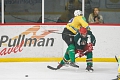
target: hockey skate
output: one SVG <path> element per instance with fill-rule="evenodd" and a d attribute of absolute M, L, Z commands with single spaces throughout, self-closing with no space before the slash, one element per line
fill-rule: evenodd
<path fill-rule="evenodd" d="M 117 78 L 111 80 L 120 80 L 120 77 L 117 76 Z"/>
<path fill-rule="evenodd" d="M 92 72 L 94 71 L 91 66 L 87 66 L 86 68 L 86 72 L 89 72 L 87 71 Z"/>
<path fill-rule="evenodd" d="M 111 79 L 114 80 L 120 80 L 120 78 L 115 78 L 117 79 Z"/>
<path fill-rule="evenodd" d="M 111 79 L 114 80 L 120 80 L 117 78 L 115 79 Z"/>
<path fill-rule="evenodd" d="M 62 65 L 61 68 L 62 66 L 69 67 L 70 63 L 71 62 L 66 62 L 63 64 L 61 64 L 58 62 L 59 65 L 57 66 Z"/>
<path fill-rule="evenodd" d="M 72 63 L 71 61 L 70 66 L 78 68 L 80 67 L 73 62 Z"/>

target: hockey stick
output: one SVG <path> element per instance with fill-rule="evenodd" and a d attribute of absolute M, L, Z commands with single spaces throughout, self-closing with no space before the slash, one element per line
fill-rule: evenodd
<path fill-rule="evenodd" d="M 56 70 L 59 69 L 52 66 L 49 65 L 46 67 L 52 70 Z M 82 53 L 83 54 L 85 55 L 88 51 L 89 50 L 87 50 Z M 67 65 L 69 65 L 69 62 L 71 61 L 68 61 Z M 77 58 L 79 57 L 75 57 L 75 59 Z M 79 68 L 78 66 L 77 68 Z"/>
<path fill-rule="evenodd" d="M 116 55 L 115 54 L 115 58 L 118 63 L 118 59 Z"/>
<path fill-rule="evenodd" d="M 46 67 L 52 70 L 56 70 L 58 69 L 49 65 Z"/>
<path fill-rule="evenodd" d="M 72 36 L 76 36 L 74 35 L 73 35 L 65 33 L 54 32 L 47 30 L 47 31 L 51 33 L 62 34 Z"/>
<path fill-rule="evenodd" d="M 83 52 L 82 55 L 84 55 L 89 51 L 87 50 Z M 75 57 L 75 59 L 79 57 L 79 54 L 75 53 L 77 54 Z M 82 57 L 81 55 L 80 59 Z"/>

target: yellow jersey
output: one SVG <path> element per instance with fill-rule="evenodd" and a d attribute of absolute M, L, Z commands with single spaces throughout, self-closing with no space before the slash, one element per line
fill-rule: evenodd
<path fill-rule="evenodd" d="M 120 80 L 120 66 L 118 67 L 118 77 L 119 77 L 119 79 L 118 80 Z M 120 65 L 120 64 L 119 64 Z"/>
<path fill-rule="evenodd" d="M 86 29 L 90 30 L 90 28 L 88 29 L 89 26 L 87 22 L 85 21 L 83 16 L 77 16 L 69 20 L 68 25 L 67 23 L 66 28 L 75 34 L 77 33 L 77 32 L 80 28 L 81 27 L 88 28 Z"/>

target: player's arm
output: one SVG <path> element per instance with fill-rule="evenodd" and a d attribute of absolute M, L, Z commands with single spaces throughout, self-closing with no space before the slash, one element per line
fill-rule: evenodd
<path fill-rule="evenodd" d="M 95 46 L 96 40 L 96 39 L 92 32 L 90 31 L 88 31 L 88 35 L 89 33 L 91 40 L 91 44 L 92 42 L 93 46 Z"/>
<path fill-rule="evenodd" d="M 82 17 L 83 18 L 79 19 L 79 23 L 80 23 L 82 27 L 87 28 L 85 29 L 90 30 L 89 24 L 84 20 L 86 18 Z"/>
<path fill-rule="evenodd" d="M 76 49 L 80 49 L 79 48 L 80 43 L 79 45 L 78 42 L 80 38 L 80 33 L 77 33 L 75 37 L 74 38 L 75 45 Z"/>

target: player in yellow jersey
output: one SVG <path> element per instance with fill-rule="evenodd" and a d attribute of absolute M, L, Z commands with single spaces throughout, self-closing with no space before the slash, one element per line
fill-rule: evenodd
<path fill-rule="evenodd" d="M 88 25 L 88 24 L 85 19 L 82 15 L 82 11 L 78 10 L 75 10 L 74 13 L 74 18 L 70 19 L 68 23 L 64 29 L 62 33 L 62 38 L 66 43 L 68 46 L 68 48 L 67 48 L 64 56 L 60 63 L 57 67 L 59 70 L 63 65 L 64 64 L 69 61 L 67 60 L 70 60 L 70 65 L 74 67 L 79 67 L 79 66 L 75 64 L 75 47 L 74 36 L 72 35 L 77 35 L 75 34 L 79 33 L 80 26 L 81 27 L 83 27 L 88 29 L 89 31 L 90 29 Z M 70 35 L 67 35 L 68 34 Z"/>
<path fill-rule="evenodd" d="M 75 45 L 74 36 L 78 33 L 79 33 L 80 26 L 81 27 L 83 27 L 89 30 L 90 30 L 90 29 L 87 22 L 86 22 L 84 17 L 82 15 L 82 11 L 78 10 L 75 10 L 74 13 L 74 19 L 73 17 L 70 21 L 69 19 L 69 22 L 64 29 L 62 33 L 62 38 L 68 46 L 66 50 L 65 54 L 59 65 L 58 64 L 57 68 L 49 67 L 47 67 L 53 70 L 56 70 L 61 68 L 66 62 L 70 61 L 70 66 L 79 68 L 79 66 L 75 64 Z"/>
<path fill-rule="evenodd" d="M 116 80 L 120 80 L 120 55 L 118 58 L 118 65 L 119 63 L 118 70 L 118 74 L 117 78 L 119 79 Z"/>
<path fill-rule="evenodd" d="M 111 79 L 114 80 L 120 80 L 120 56 L 116 59 L 118 62 L 118 74 L 116 79 Z"/>
<path fill-rule="evenodd" d="M 72 32 L 72 33 L 76 34 L 77 32 L 80 28 L 81 27 L 88 28 L 86 29 L 90 30 L 90 28 L 87 22 L 86 21 L 85 17 L 82 16 L 82 11 L 78 10 L 76 10 L 75 9 L 74 14 L 75 17 L 70 20 L 69 21 L 69 22 L 66 27 L 66 28 Z"/>

